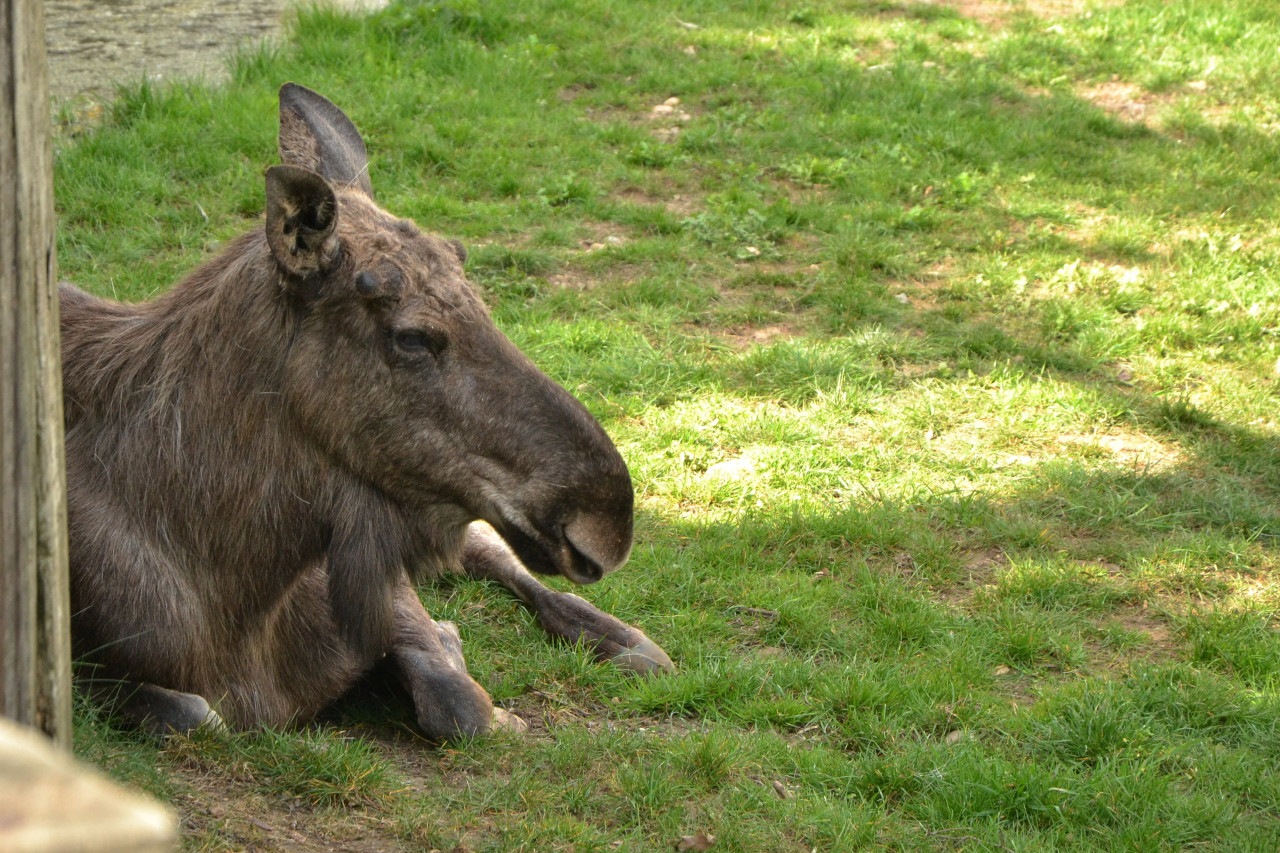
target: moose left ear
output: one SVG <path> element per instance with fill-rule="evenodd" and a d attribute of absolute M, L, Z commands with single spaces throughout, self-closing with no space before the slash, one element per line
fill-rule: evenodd
<path fill-rule="evenodd" d="M 280 117 L 279 148 L 283 163 L 303 167 L 318 173 L 338 187 L 356 188 L 372 199 L 373 192 L 369 177 L 366 146 L 358 130 L 343 111 L 326 98 L 307 88 L 291 82 L 283 85 L 279 94 Z"/>
<path fill-rule="evenodd" d="M 306 277 L 326 270 L 337 255 L 338 243 L 335 233 L 337 218 L 337 200 L 333 189 L 325 179 L 311 171 L 297 166 L 280 165 L 269 168 L 266 173 L 266 235 L 269 246 L 276 260 L 285 271 L 295 276 Z"/>

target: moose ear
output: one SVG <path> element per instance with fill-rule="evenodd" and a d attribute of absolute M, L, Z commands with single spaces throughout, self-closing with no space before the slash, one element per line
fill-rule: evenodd
<path fill-rule="evenodd" d="M 265 174 L 266 194 L 266 236 L 272 254 L 283 269 L 293 275 L 303 277 L 325 271 L 336 257 L 338 245 L 335 230 L 337 219 L 337 203 L 335 194 L 329 183 L 321 176 L 301 167 L 283 165 L 270 167 Z"/>
<path fill-rule="evenodd" d="M 358 188 L 372 199 L 373 191 L 368 175 L 368 163 L 366 146 L 359 132 L 345 113 L 330 101 L 312 90 L 290 82 L 283 85 L 279 94 L 280 113 L 279 146 L 282 163 L 306 168 L 323 176 L 335 186 Z"/>

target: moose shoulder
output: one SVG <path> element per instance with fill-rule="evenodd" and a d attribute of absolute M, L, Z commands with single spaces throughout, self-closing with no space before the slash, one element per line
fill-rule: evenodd
<path fill-rule="evenodd" d="M 575 399 L 543 374 L 504 337 L 463 275 L 463 249 L 381 209 L 373 200 L 364 142 L 344 112 L 307 88 L 287 83 L 280 92 L 280 151 L 283 163 L 266 171 L 266 222 L 151 303 L 126 305 L 95 298 L 67 284 L 61 290 L 74 638 L 77 656 L 89 664 L 84 682 L 127 719 L 155 731 L 184 730 L 221 719 L 238 728 L 305 720 L 333 701 L 385 657 L 409 690 L 423 732 L 436 740 L 486 732 L 497 718 L 488 694 L 467 675 L 455 627 L 429 618 L 410 581 L 453 568 L 503 583 L 534 611 L 549 634 L 593 646 L 598 657 L 641 672 L 672 668 L 669 658 L 644 634 L 572 595 L 545 588 L 528 570 L 590 584 L 624 563 L 631 547 L 633 491 L 625 463 L 601 427 Z"/>

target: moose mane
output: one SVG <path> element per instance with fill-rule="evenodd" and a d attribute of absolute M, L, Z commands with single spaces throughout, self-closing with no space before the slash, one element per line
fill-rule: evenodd
<path fill-rule="evenodd" d="M 63 346 L 74 369 L 64 378 L 69 427 L 83 417 L 117 419 L 179 417 L 202 398 L 188 396 L 183 402 L 183 390 L 213 374 L 227 376 L 255 372 L 260 382 L 269 382 L 285 358 L 290 324 L 295 321 L 287 307 L 279 273 L 272 268 L 264 235 L 258 229 L 237 238 L 220 254 L 191 273 L 177 285 L 149 302 L 125 304 L 94 297 L 74 288 L 63 286 Z M 147 405 L 140 405 L 139 394 L 148 396 Z"/>

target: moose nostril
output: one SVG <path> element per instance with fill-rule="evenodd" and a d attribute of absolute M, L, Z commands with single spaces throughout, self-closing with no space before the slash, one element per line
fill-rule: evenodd
<path fill-rule="evenodd" d="M 629 556 L 631 544 L 631 530 L 630 515 L 623 519 L 601 515 L 579 512 L 562 528 L 562 535 L 571 548 L 582 561 L 589 564 L 601 575 L 608 573 L 621 566 Z"/>
<path fill-rule="evenodd" d="M 374 274 L 368 271 L 363 271 L 356 277 L 356 289 L 361 296 L 368 297 L 375 295 L 378 289 L 378 279 Z"/>
<path fill-rule="evenodd" d="M 565 564 L 562 574 L 576 584 L 591 584 L 601 580 L 607 571 L 590 555 L 582 551 L 570 540 L 566 539 L 565 548 Z"/>

